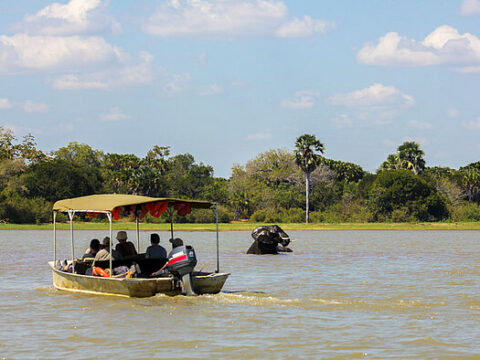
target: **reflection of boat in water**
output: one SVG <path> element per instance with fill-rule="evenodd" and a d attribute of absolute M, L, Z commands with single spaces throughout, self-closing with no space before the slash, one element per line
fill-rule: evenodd
<path fill-rule="evenodd" d="M 214 294 L 220 292 L 230 273 L 219 273 L 218 232 L 218 220 L 217 224 L 217 268 L 215 272 L 195 272 L 196 256 L 194 250 L 189 246 L 183 246 L 176 248 L 170 255 L 176 256 L 175 260 L 165 258 L 157 259 L 146 258 L 143 253 L 119 260 L 112 260 L 112 220 L 117 220 L 122 214 L 135 217 L 137 225 L 137 249 L 139 245 L 139 220 L 149 213 L 157 217 L 168 209 L 177 211 L 178 215 L 183 216 L 195 208 L 204 209 L 212 208 L 217 213 L 215 204 L 209 202 L 201 201 L 166 198 L 156 198 L 132 195 L 104 194 L 106 195 L 94 195 L 62 200 L 55 203 L 53 207 L 54 231 L 54 260 L 49 262 L 53 273 L 53 283 L 55 288 L 68 291 L 138 297 L 146 297 L 158 294 L 174 295 L 183 294 Z M 104 213 L 110 221 L 110 260 L 92 262 L 92 260 L 70 260 L 67 264 L 68 271 L 64 271 L 58 268 L 56 256 L 56 212 L 66 212 L 70 220 L 70 227 L 72 254 L 72 259 L 75 259 L 74 252 L 73 220 L 75 213 L 86 213 L 91 217 Z M 125 272 L 115 275 L 114 269 L 120 268 L 127 269 L 132 268 L 136 269 L 137 277 L 130 277 L 131 272 Z M 99 267 L 106 272 L 107 277 L 89 275 L 93 267 Z M 150 276 L 164 266 L 168 262 L 167 267 L 172 273 L 161 272 L 160 275 Z M 173 239 L 173 220 L 171 227 Z"/>

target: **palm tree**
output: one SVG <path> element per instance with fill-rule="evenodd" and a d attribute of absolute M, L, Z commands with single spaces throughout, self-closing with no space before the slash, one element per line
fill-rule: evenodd
<path fill-rule="evenodd" d="M 378 171 L 387 170 L 396 170 L 405 169 L 410 170 L 414 172 L 414 174 L 418 174 L 424 171 L 425 167 L 425 162 L 424 158 L 425 153 L 421 150 L 419 144 L 415 142 L 405 142 L 397 148 L 397 153 L 389 155 L 386 161 L 382 163 Z"/>
<path fill-rule="evenodd" d="M 392 154 L 388 155 L 387 160 L 381 164 L 379 170 L 377 171 L 388 170 L 397 170 L 402 168 L 400 158 L 399 160 L 398 154 Z"/>
<path fill-rule="evenodd" d="M 404 168 L 412 170 L 416 174 L 421 173 L 425 168 L 425 161 L 422 157 L 426 154 L 420 149 L 419 143 L 413 142 L 405 142 L 397 148 L 398 157 L 402 162 Z"/>
<path fill-rule="evenodd" d="M 306 182 L 306 223 L 309 223 L 309 207 L 310 185 L 310 175 L 317 167 L 320 164 L 322 157 L 314 152 L 324 153 L 324 146 L 314 135 L 304 134 L 296 139 L 295 146 L 296 147 L 295 154 L 295 161 L 305 174 Z"/>
<path fill-rule="evenodd" d="M 480 171 L 473 167 L 466 167 L 461 170 L 462 175 L 462 182 L 466 190 L 469 202 L 472 202 L 478 195 L 480 187 Z"/>

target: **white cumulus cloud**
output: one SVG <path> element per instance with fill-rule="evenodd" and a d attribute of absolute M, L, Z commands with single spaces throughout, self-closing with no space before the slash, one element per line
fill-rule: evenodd
<path fill-rule="evenodd" d="M 0 98 L 0 109 L 7 109 L 12 108 L 12 105 L 10 101 L 9 100 L 9 99 L 4 98 Z"/>
<path fill-rule="evenodd" d="M 103 14 L 101 4 L 101 0 L 72 0 L 65 4 L 53 3 L 42 9 L 35 14 L 26 16 L 21 23 L 13 26 L 13 30 L 19 32 L 38 35 L 71 35 L 97 32 L 109 27 L 112 32 L 119 32 L 121 28 L 119 24 Z"/>
<path fill-rule="evenodd" d="M 460 10 L 460 14 L 465 15 L 480 14 L 480 0 L 464 0 L 461 5 Z"/>
<path fill-rule="evenodd" d="M 285 108 L 294 109 L 305 109 L 312 108 L 315 104 L 318 98 L 319 94 L 315 92 L 307 91 L 298 91 L 294 94 L 293 98 L 285 99 L 281 102 L 281 106 Z"/>
<path fill-rule="evenodd" d="M 146 52 L 142 52 L 137 63 L 127 64 L 120 67 L 116 67 L 100 72 L 79 74 L 66 74 L 61 76 L 53 81 L 53 88 L 61 90 L 93 90 L 91 89 L 103 90 L 127 86 L 142 84 L 147 84 L 153 81 L 154 76 L 151 64 L 153 60 L 153 56 Z"/>
<path fill-rule="evenodd" d="M 395 32 L 388 33 L 379 39 L 378 44 L 369 43 L 364 45 L 357 54 L 357 60 L 365 64 L 390 66 L 388 65 L 409 66 L 425 66 L 445 64 L 453 64 L 468 65 L 480 63 L 480 39 L 475 35 L 468 33 L 460 34 L 458 30 L 448 25 L 444 25 L 438 27 L 421 41 L 412 40 L 402 36 Z"/>
<path fill-rule="evenodd" d="M 412 120 L 408 123 L 410 127 L 421 130 L 426 130 L 434 128 L 432 124 L 428 122 L 424 122 L 413 120 Z"/>
<path fill-rule="evenodd" d="M 23 106 L 24 111 L 28 113 L 39 112 L 45 112 L 48 110 L 48 106 L 46 103 L 42 102 L 40 102 L 40 103 L 29 100 L 28 100 L 24 102 L 22 108 Z"/>
<path fill-rule="evenodd" d="M 337 116 L 330 119 L 330 121 L 333 125 L 335 127 L 340 129 L 345 128 L 349 128 L 354 126 L 354 122 L 348 114 L 341 114 Z"/>
<path fill-rule="evenodd" d="M 107 122 L 111 121 L 115 121 L 126 120 L 133 118 L 132 117 L 123 113 L 119 107 L 112 107 L 108 113 L 100 115 L 100 120 Z"/>
<path fill-rule="evenodd" d="M 312 36 L 316 34 L 321 34 L 326 33 L 331 26 L 328 22 L 321 20 L 317 20 L 313 19 L 309 16 L 304 16 L 304 18 L 302 19 L 295 18 L 286 23 L 282 25 L 275 31 L 275 35 L 279 37 L 289 38 L 304 37 Z"/>
<path fill-rule="evenodd" d="M 479 116 L 476 120 L 467 122 L 461 122 L 461 125 L 467 129 L 470 130 L 480 130 L 480 118 Z"/>
<path fill-rule="evenodd" d="M 339 106 L 357 108 L 369 108 L 372 110 L 378 110 L 393 106 L 408 107 L 413 105 L 414 101 L 413 97 L 401 92 L 395 86 L 386 86 L 382 84 L 376 83 L 367 88 L 343 94 L 337 94 L 332 96 L 327 99 L 327 103 L 334 106 Z"/>
<path fill-rule="evenodd" d="M 56 79 L 53 83 L 53 88 L 61 90 L 78 90 L 82 89 L 86 90 L 97 89 L 106 89 L 110 86 L 108 83 L 101 80 L 95 79 L 90 76 L 82 77 L 82 78 L 77 75 L 73 74 L 66 74 Z"/>
<path fill-rule="evenodd" d="M 451 108 L 452 109 L 447 109 L 445 112 L 448 117 L 451 118 L 455 118 L 459 117 L 460 113 L 461 112 L 457 109 Z"/>
<path fill-rule="evenodd" d="M 0 73 L 30 70 L 74 69 L 79 66 L 102 62 L 120 57 L 121 51 L 117 48 L 107 43 L 103 38 L 97 37 L 82 37 L 76 36 L 62 37 L 40 36 L 31 36 L 24 34 L 17 34 L 12 36 L 0 35 Z"/>
<path fill-rule="evenodd" d="M 460 68 L 456 69 L 458 72 L 470 74 L 475 73 L 480 73 L 480 65 L 478 66 L 467 66 Z"/>
<path fill-rule="evenodd" d="M 189 73 L 177 74 L 171 74 L 164 70 L 163 73 L 163 90 L 168 93 L 178 93 L 182 91 L 189 83 L 191 79 L 191 75 Z"/>
<path fill-rule="evenodd" d="M 158 9 L 148 20 L 144 28 L 150 34 L 167 37 L 172 36 L 176 37 L 180 36 L 191 37 L 211 36 L 215 37 L 250 36 L 295 37 L 301 37 L 324 33 L 331 25 L 325 21 L 313 19 L 307 15 L 302 19 L 291 16 L 288 11 L 287 7 L 282 1 L 268 0 L 170 0 L 162 3 Z"/>
<path fill-rule="evenodd" d="M 200 95 L 203 96 L 209 96 L 221 93 L 223 92 L 223 88 L 220 85 L 216 84 L 212 84 L 200 91 Z"/>

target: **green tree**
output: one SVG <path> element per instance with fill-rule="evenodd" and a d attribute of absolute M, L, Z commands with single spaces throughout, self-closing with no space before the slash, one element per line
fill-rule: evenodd
<path fill-rule="evenodd" d="M 268 186 L 275 189 L 284 184 L 296 184 L 299 182 L 298 169 L 296 168 L 292 153 L 286 149 L 272 149 L 257 155 L 256 159 L 249 160 L 245 166 L 248 175 L 254 178 Z"/>
<path fill-rule="evenodd" d="M 428 221 L 445 219 L 448 215 L 448 211 L 445 200 L 437 191 L 434 185 L 406 170 L 390 170 L 383 171 L 377 175 L 370 192 L 369 205 L 373 213 L 377 215 L 391 216 L 393 211 L 398 210 L 404 211 L 407 215 L 415 218 L 421 221 Z"/>
<path fill-rule="evenodd" d="M 365 173 L 361 166 L 353 163 L 334 160 L 328 159 L 323 159 L 323 163 L 333 170 L 337 175 L 337 180 L 340 181 L 352 182 L 356 182 L 360 181 L 363 177 Z"/>
<path fill-rule="evenodd" d="M 470 202 L 477 200 L 479 196 L 480 184 L 480 170 L 474 167 L 465 167 L 460 171 L 462 175 L 462 182 L 469 201 Z"/>
<path fill-rule="evenodd" d="M 193 199 L 198 199 L 202 193 L 205 186 L 211 185 L 213 181 L 213 168 L 202 163 L 196 164 L 193 156 L 187 153 L 174 156 L 168 159 L 167 164 L 168 171 L 165 173 L 168 189 L 169 196 L 181 197 L 185 197 Z"/>
<path fill-rule="evenodd" d="M 17 153 L 17 149 L 14 145 L 14 141 L 16 141 L 16 137 L 14 135 L 12 130 L 7 128 L 3 126 L 0 126 L 0 160 L 6 159 L 11 160 L 15 159 Z"/>
<path fill-rule="evenodd" d="M 251 185 L 252 180 L 248 176 L 246 171 L 243 166 L 237 165 L 232 166 L 232 174 L 229 183 L 229 191 L 231 199 L 231 204 L 234 209 L 234 219 L 238 220 L 241 218 L 246 218 L 252 214 L 254 198 L 252 195 L 252 190 L 254 189 Z"/>
<path fill-rule="evenodd" d="M 105 187 L 108 192 L 121 193 L 131 193 L 136 186 L 136 184 L 132 184 L 132 178 L 135 170 L 139 168 L 142 160 L 133 154 L 121 154 L 109 153 L 104 156 L 102 164 L 102 174 L 105 181 Z"/>
<path fill-rule="evenodd" d="M 416 174 L 422 173 L 425 168 L 425 161 L 423 158 L 425 154 L 420 148 L 419 143 L 413 142 L 405 142 L 397 148 L 399 158 L 403 164 L 404 168 L 411 170 Z"/>
<path fill-rule="evenodd" d="M 424 152 L 420 148 L 419 143 L 413 142 L 405 142 L 397 148 L 397 153 L 389 155 L 384 163 L 381 164 L 379 171 L 386 170 L 394 170 L 405 169 L 410 170 L 416 174 L 422 173 L 425 168 Z"/>
<path fill-rule="evenodd" d="M 145 163 L 150 166 L 156 168 L 161 174 L 165 174 L 167 170 L 167 159 L 170 154 L 170 147 L 168 146 L 161 147 L 156 144 L 147 154 L 145 158 Z"/>
<path fill-rule="evenodd" d="M 25 188 L 25 195 L 29 198 L 42 198 L 48 201 L 53 202 L 63 199 L 94 194 L 102 191 L 102 180 L 99 169 L 78 164 L 68 161 L 60 159 L 54 159 L 54 160 L 31 165 L 19 179 Z"/>
<path fill-rule="evenodd" d="M 309 223 L 309 211 L 310 189 L 310 175 L 317 167 L 321 162 L 322 157 L 314 152 L 324 153 L 324 146 L 314 135 L 304 134 L 296 139 L 295 146 L 295 162 L 301 169 L 304 172 L 306 181 L 306 223 Z"/>
<path fill-rule="evenodd" d="M 28 134 L 23 137 L 22 143 L 17 145 L 18 153 L 19 157 L 25 162 L 30 164 L 39 162 L 47 160 L 47 156 L 40 150 L 36 149 L 36 142 L 34 136 L 30 134 Z"/>
<path fill-rule="evenodd" d="M 104 155 L 102 151 L 96 150 L 90 146 L 83 143 L 79 143 L 74 141 L 69 143 L 68 145 L 57 150 L 54 154 L 55 158 L 60 159 L 66 160 L 92 167 L 100 167 L 102 163 Z"/>

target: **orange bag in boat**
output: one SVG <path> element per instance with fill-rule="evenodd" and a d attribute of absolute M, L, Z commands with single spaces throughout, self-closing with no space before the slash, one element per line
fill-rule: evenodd
<path fill-rule="evenodd" d="M 93 267 L 92 271 L 92 275 L 95 276 L 110 277 L 110 276 L 103 268 L 99 267 Z"/>

